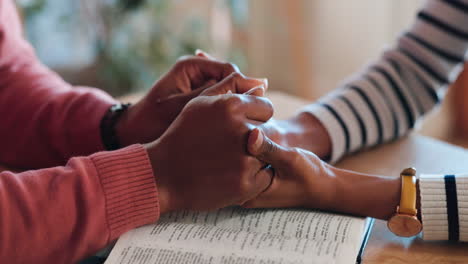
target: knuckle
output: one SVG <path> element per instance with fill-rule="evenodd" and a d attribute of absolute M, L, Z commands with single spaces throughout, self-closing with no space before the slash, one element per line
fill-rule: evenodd
<path fill-rule="evenodd" d="M 246 100 L 246 103 L 250 104 L 251 106 L 256 108 L 258 112 L 259 111 L 270 119 L 273 116 L 274 112 L 274 107 L 272 103 L 269 99 L 262 97 L 252 96 L 248 96 Z"/>
<path fill-rule="evenodd" d="M 226 73 L 228 74 L 235 73 L 239 73 L 239 71 L 237 65 L 234 64 L 229 62 L 225 62 L 227 63 L 224 63 L 224 68 Z"/>
<path fill-rule="evenodd" d="M 217 113 L 223 114 L 223 112 L 225 112 L 225 104 L 226 99 L 222 97 L 220 98 L 218 98 L 218 99 L 211 102 L 211 109 L 212 109 Z"/>
<path fill-rule="evenodd" d="M 237 112 L 239 108 L 242 104 L 242 100 L 239 96 L 231 95 L 233 96 L 228 96 L 224 99 L 223 103 L 223 107 L 226 113 L 231 114 Z"/>
<path fill-rule="evenodd" d="M 237 72 L 232 72 L 230 75 L 230 81 L 233 82 L 237 81 L 243 78 L 243 75 L 241 73 Z"/>
<path fill-rule="evenodd" d="M 304 157 L 302 153 L 299 148 L 295 148 L 291 150 L 289 155 L 286 156 L 289 158 L 288 163 L 292 165 L 293 166 L 299 165 L 300 164 L 304 161 Z"/>
<path fill-rule="evenodd" d="M 210 106 L 211 102 L 205 98 L 203 97 L 196 97 L 189 101 L 182 110 L 185 116 L 186 115 L 196 115 L 204 113 L 210 109 Z"/>
<path fill-rule="evenodd" d="M 190 67 L 194 67 L 200 61 L 199 58 L 189 55 L 186 55 L 179 57 L 174 66 L 174 69 L 181 71 Z"/>
<path fill-rule="evenodd" d="M 186 58 L 180 57 L 178 61 L 175 64 L 173 68 L 175 69 L 173 70 L 179 71 L 183 69 L 189 62 L 190 61 Z"/>
<path fill-rule="evenodd" d="M 205 101 L 203 97 L 196 97 L 194 98 L 188 102 L 184 108 L 186 109 L 190 109 L 202 106 L 207 104 L 203 101 Z"/>

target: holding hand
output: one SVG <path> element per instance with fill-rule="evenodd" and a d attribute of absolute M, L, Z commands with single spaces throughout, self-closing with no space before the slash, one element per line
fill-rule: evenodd
<path fill-rule="evenodd" d="M 262 131 L 272 140 L 276 143 L 285 146 L 302 148 L 313 152 L 321 158 L 323 159 L 327 159 L 331 153 L 331 141 L 327 131 L 317 118 L 310 114 L 302 112 L 297 114 L 290 118 L 285 120 L 279 120 L 271 119 L 266 123 L 261 126 Z M 196 55 L 201 58 L 211 61 L 219 61 L 214 57 L 203 51 L 197 49 Z"/>
<path fill-rule="evenodd" d="M 254 128 L 256 124 L 265 122 L 270 119 L 273 113 L 271 102 L 267 99 L 254 95 L 263 95 L 264 89 L 262 83 L 256 80 L 246 78 L 238 73 L 233 73 L 227 78 L 205 91 L 199 96 L 189 102 L 166 132 L 156 141 L 147 146 L 148 151 L 155 175 L 158 188 L 161 213 L 174 210 L 188 209 L 197 210 L 206 210 L 215 209 L 231 205 L 240 205 L 257 196 L 267 188 L 272 180 L 270 175 L 259 173 L 264 164 L 247 153 L 245 142 L 249 131 Z"/>
<path fill-rule="evenodd" d="M 250 153 L 265 162 L 270 164 L 274 169 L 265 169 L 258 173 L 273 176 L 272 185 L 257 197 L 247 202 L 242 206 L 249 207 L 303 207 L 333 211 L 377 218 L 386 220 L 392 215 L 399 201 L 401 183 L 398 177 L 387 177 L 360 173 L 336 168 L 320 160 L 315 154 L 303 149 L 284 147 L 274 142 L 262 133 L 260 129 L 256 128 L 249 134 L 248 149 Z"/>
<path fill-rule="evenodd" d="M 319 120 L 309 113 L 299 113 L 288 119 L 282 120 L 271 119 L 260 127 L 264 134 L 274 142 L 280 145 L 308 150 L 314 153 L 322 159 L 327 159 L 331 153 L 331 142 L 328 133 Z"/>
<path fill-rule="evenodd" d="M 264 193 L 244 204 L 245 207 L 261 207 L 265 208 L 274 207 L 304 207 L 324 209 L 328 208 L 334 197 L 335 192 L 333 182 L 334 174 L 330 166 L 321 160 L 314 154 L 304 149 L 284 147 L 276 143 L 263 134 L 260 129 L 256 128 L 250 134 L 248 140 L 248 150 L 252 155 L 265 162 L 272 165 L 273 169 L 265 169 L 258 173 L 269 175 L 274 178 L 271 185 Z"/>
<path fill-rule="evenodd" d="M 170 125 L 188 102 L 197 96 L 206 89 L 219 82 L 238 70 L 236 66 L 232 64 L 216 61 L 207 60 L 203 58 L 192 56 L 180 60 L 159 80 L 154 85 L 150 92 L 141 100 L 136 104 L 130 107 L 126 113 L 121 117 L 116 128 L 121 147 L 136 143 L 147 143 L 159 138 Z M 257 85 L 263 84 L 263 82 L 256 79 L 246 79 Z"/>

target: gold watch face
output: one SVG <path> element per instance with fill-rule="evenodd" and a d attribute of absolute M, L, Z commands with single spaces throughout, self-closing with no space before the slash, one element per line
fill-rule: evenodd
<path fill-rule="evenodd" d="M 418 220 L 416 216 L 407 215 L 401 214 L 396 214 L 388 221 L 387 225 L 388 227 L 395 235 L 403 237 L 411 237 L 416 235 L 420 233 L 422 229 L 422 225 L 420 221 Z"/>

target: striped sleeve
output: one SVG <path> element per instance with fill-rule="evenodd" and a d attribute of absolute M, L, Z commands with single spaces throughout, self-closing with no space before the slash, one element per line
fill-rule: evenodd
<path fill-rule="evenodd" d="M 343 155 L 386 142 L 394 140 L 402 136 L 414 127 L 417 121 L 440 101 L 446 87 L 454 81 L 462 69 L 468 47 L 468 0 L 428 0 L 419 12 L 415 21 L 409 30 L 400 35 L 395 46 L 384 52 L 380 59 L 373 63 L 332 93 L 317 102 L 306 107 L 302 111 L 311 113 L 322 123 L 329 133 L 332 144 L 331 162 L 337 162 Z"/>
<path fill-rule="evenodd" d="M 426 240 L 442 240 L 461 241 L 468 242 L 468 174 L 463 175 L 421 175 L 419 182 L 421 198 L 421 211 L 423 227 L 423 238 Z"/>

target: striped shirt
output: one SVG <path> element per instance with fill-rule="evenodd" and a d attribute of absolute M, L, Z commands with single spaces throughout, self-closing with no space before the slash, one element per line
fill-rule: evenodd
<path fill-rule="evenodd" d="M 345 155 L 351 153 L 397 139 L 409 132 L 421 118 L 439 103 L 446 89 L 456 78 L 462 70 L 468 48 L 468 0 L 428 0 L 417 15 L 417 19 L 407 31 L 400 35 L 395 46 L 385 51 L 382 56 L 336 90 L 303 110 L 311 113 L 320 120 L 329 133 L 332 144 L 331 162 L 335 162 Z M 455 240 L 468 241 L 468 175 L 420 175 L 421 201 L 424 231 L 423 238 L 430 240 Z"/>

